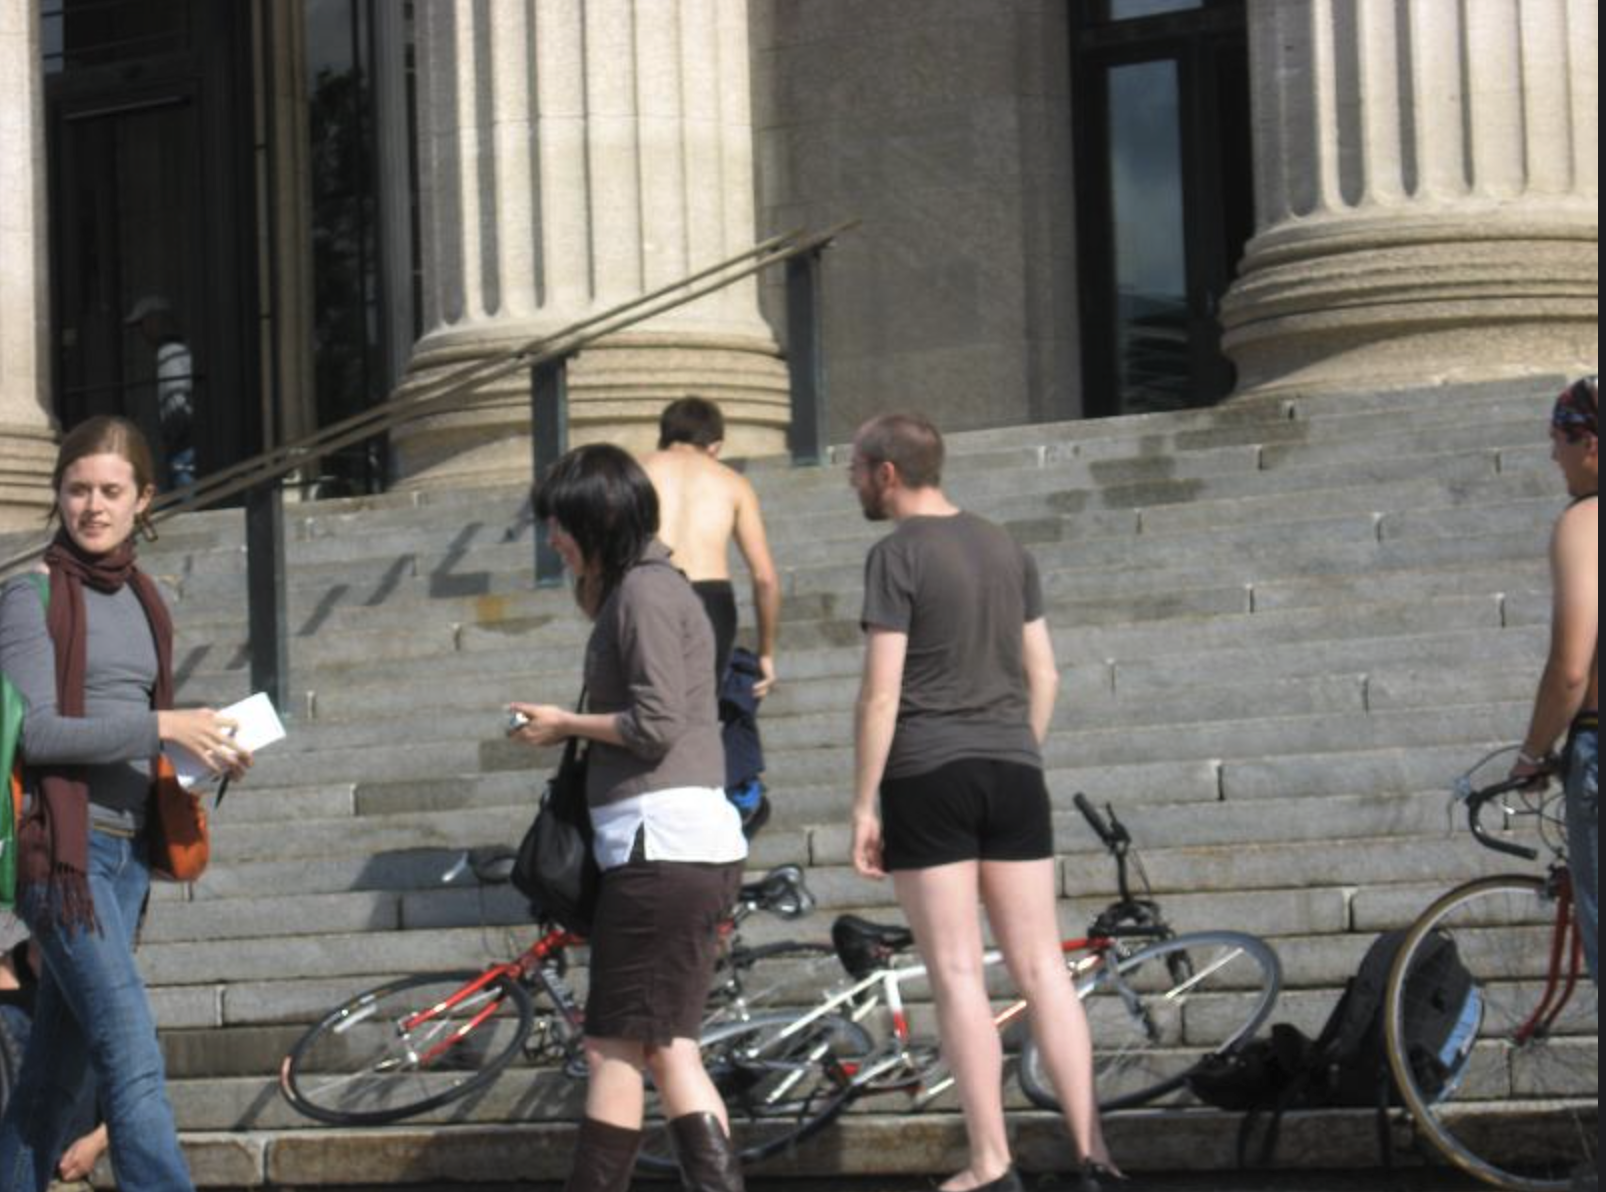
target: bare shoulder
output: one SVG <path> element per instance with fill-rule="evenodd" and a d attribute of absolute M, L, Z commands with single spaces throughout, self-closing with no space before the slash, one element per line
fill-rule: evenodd
<path fill-rule="evenodd" d="M 1593 558 L 1598 556 L 1599 536 L 1598 501 L 1593 499 L 1578 503 L 1568 510 L 1558 519 L 1553 540 L 1553 554 L 1560 560 Z"/>
<path fill-rule="evenodd" d="M 1589 537 L 1592 541 L 1598 533 L 1598 521 L 1599 501 L 1592 498 L 1576 504 L 1563 513 L 1557 524 L 1558 537 L 1566 539 Z"/>
<path fill-rule="evenodd" d="M 746 476 L 725 464 L 719 462 L 718 466 L 725 478 L 726 483 L 733 495 L 743 501 L 757 502 L 758 496 L 756 488 L 750 479 Z"/>

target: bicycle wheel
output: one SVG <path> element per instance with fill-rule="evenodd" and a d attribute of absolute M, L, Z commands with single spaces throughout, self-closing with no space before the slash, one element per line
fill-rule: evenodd
<path fill-rule="evenodd" d="M 798 1017 L 818 1003 L 820 991 L 842 975 L 835 949 L 830 944 L 789 941 L 737 949 L 720 961 L 703 1026 L 705 1030 L 719 1024 L 750 1021 L 759 1016 L 771 1017 L 784 1012 L 794 1012 Z"/>
<path fill-rule="evenodd" d="M 1484 1182 L 1516 1192 L 1559 1192 L 1572 1186 L 1573 1169 L 1586 1164 L 1593 1168 L 1598 1150 L 1598 992 L 1585 973 L 1551 1030 L 1528 1037 L 1525 1031 L 1544 1006 L 1560 905 L 1549 882 L 1512 875 L 1474 882 L 1448 893 L 1423 914 L 1409 932 L 1390 979 L 1385 1004 L 1386 1044 L 1395 1081 L 1420 1130 L 1456 1167 Z M 1440 1057 L 1412 1053 L 1407 1024 L 1415 1020 L 1414 998 L 1422 995 L 1406 979 L 1429 949 L 1442 954 L 1446 939 L 1474 981 L 1459 1026 Z"/>
<path fill-rule="evenodd" d="M 852 1086 L 853 1074 L 872 1050 L 871 1038 L 863 1028 L 841 1016 L 825 1017 L 783 1042 L 778 1037 L 801 1016 L 776 1014 L 712 1027 L 700 1042 L 705 1067 L 729 1110 L 733 1142 L 744 1164 L 755 1164 L 777 1156 L 832 1124 L 859 1092 Z M 637 1166 L 645 1173 L 663 1174 L 678 1171 L 670 1131 L 655 1093 L 649 1088 L 645 1143 Z"/>
<path fill-rule="evenodd" d="M 487 1086 L 519 1054 L 533 1027 L 533 1005 L 528 991 L 508 977 L 500 977 L 455 1005 L 447 1004 L 483 973 L 461 972 L 403 978 L 358 995 L 329 1013 L 298 1042 L 283 1062 L 280 1085 L 283 1095 L 300 1113 L 322 1122 L 339 1125 L 373 1125 L 389 1123 L 432 1110 Z"/>
<path fill-rule="evenodd" d="M 1281 964 L 1269 946 L 1255 937 L 1226 931 L 1195 933 L 1156 943 L 1099 970 L 1079 983 L 1078 991 L 1088 1011 L 1095 1046 L 1095 1075 L 1101 1109 L 1113 1111 L 1141 1106 L 1184 1091 L 1188 1077 L 1206 1058 L 1227 1052 L 1250 1040 L 1270 1016 L 1281 990 Z M 1024 1092 L 1038 1107 L 1059 1112 L 1059 1099 L 1034 1038 L 1022 1047 L 1019 1078 Z"/>

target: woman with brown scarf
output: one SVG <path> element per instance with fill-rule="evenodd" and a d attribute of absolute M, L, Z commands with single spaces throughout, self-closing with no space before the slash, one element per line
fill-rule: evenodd
<path fill-rule="evenodd" d="M 78 427 L 63 443 L 54 478 L 60 532 L 45 556 L 47 595 L 32 576 L 11 582 L 0 595 L 0 667 L 29 701 L 21 740 L 26 793 L 18 830 L 18 910 L 41 946 L 44 962 L 35 1020 L 21 1078 L 0 1131 L 0 1192 L 42 1192 L 50 1185 L 65 1148 L 75 1099 L 91 1068 L 98 1082 L 119 1186 L 127 1192 L 186 1192 L 192 1185 L 178 1141 L 154 1021 L 134 957 L 134 936 L 151 881 L 145 825 L 156 759 L 164 743 L 175 743 L 238 777 L 251 760 L 230 746 L 231 725 L 213 711 L 174 711 L 173 625 L 158 589 L 136 566 L 133 540 L 155 495 L 152 453 L 137 428 L 123 420 L 98 418 Z"/>

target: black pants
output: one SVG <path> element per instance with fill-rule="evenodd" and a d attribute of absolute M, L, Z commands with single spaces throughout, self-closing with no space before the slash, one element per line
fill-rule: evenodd
<path fill-rule="evenodd" d="M 738 626 L 738 612 L 734 586 L 728 581 L 706 581 L 694 584 L 694 589 L 702 601 L 714 631 L 716 652 L 715 675 L 717 685 L 723 683 L 735 645 Z"/>

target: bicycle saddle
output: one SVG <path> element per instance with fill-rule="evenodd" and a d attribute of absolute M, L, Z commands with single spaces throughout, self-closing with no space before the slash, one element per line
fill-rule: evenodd
<path fill-rule="evenodd" d="M 862 979 L 884 966 L 894 956 L 915 947 L 915 937 L 909 929 L 879 925 L 854 916 L 842 916 L 833 926 L 832 938 L 839 958 L 848 972 L 856 978 Z"/>

